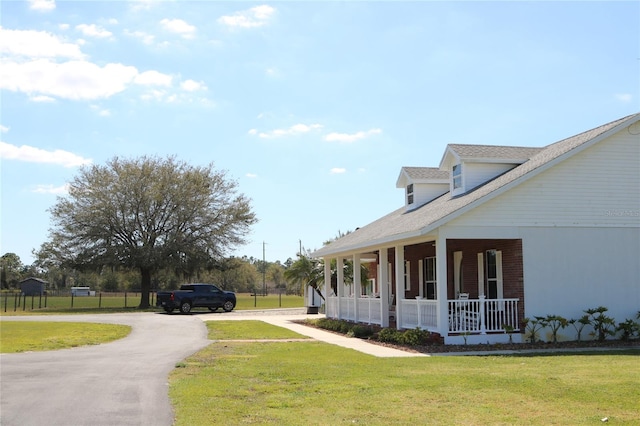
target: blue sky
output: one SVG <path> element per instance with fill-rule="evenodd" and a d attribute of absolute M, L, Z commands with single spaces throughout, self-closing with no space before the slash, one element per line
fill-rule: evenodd
<path fill-rule="evenodd" d="M 83 164 L 103 164 L 112 157 L 131 158 L 147 155 L 176 157 L 196 166 L 212 163 L 239 183 L 239 191 L 250 197 L 259 221 L 250 235 L 250 242 L 233 253 L 261 258 L 273 261 L 295 258 L 300 244 L 314 250 L 339 233 L 364 225 L 403 205 L 403 190 L 394 187 L 402 166 L 438 166 L 447 143 L 542 146 L 640 110 L 640 4 L 636 2 L 384 2 L 54 1 L 1 1 L 0 6 L 0 53 L 1 253 L 15 252 L 26 265 L 34 262 L 31 252 L 47 240 L 51 219 L 48 211 Z"/>

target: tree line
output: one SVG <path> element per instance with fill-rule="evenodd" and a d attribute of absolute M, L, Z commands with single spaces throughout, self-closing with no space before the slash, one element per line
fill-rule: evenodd
<path fill-rule="evenodd" d="M 144 156 L 132 159 L 112 158 L 103 165 L 83 166 L 68 185 L 68 194 L 58 197 L 50 212 L 52 224 L 48 238 L 34 254 L 36 261 L 30 266 L 22 265 L 15 252 L 2 255 L 2 288 L 15 288 L 22 279 L 29 277 L 44 278 L 53 290 L 81 285 L 104 291 L 134 290 L 141 292 L 140 308 L 148 308 L 152 290 L 175 288 L 185 282 L 212 282 L 227 290 L 264 294 L 275 289 L 301 293 L 308 286 L 318 291 L 324 283 L 324 267 L 321 260 L 313 258 L 302 248 L 296 260 L 288 259 L 285 264 L 229 255 L 247 242 L 246 237 L 258 219 L 249 198 L 238 192 L 238 183 L 213 165 L 192 166 L 171 156 L 165 158 Z M 344 275 L 348 283 L 353 275 L 347 262 Z M 336 278 L 335 265 L 331 265 L 334 292 Z M 366 283 L 367 270 L 363 267 L 362 278 Z"/>

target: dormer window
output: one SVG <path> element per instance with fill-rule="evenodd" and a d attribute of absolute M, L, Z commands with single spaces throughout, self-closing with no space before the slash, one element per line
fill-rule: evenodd
<path fill-rule="evenodd" d="M 453 184 L 453 189 L 460 188 L 462 185 L 462 175 L 461 171 L 462 167 L 461 163 L 453 166 L 452 174 Z"/>
<path fill-rule="evenodd" d="M 413 183 L 408 185 L 407 184 L 406 191 L 407 199 L 407 203 L 408 205 L 413 204 L 414 200 L 414 187 Z"/>

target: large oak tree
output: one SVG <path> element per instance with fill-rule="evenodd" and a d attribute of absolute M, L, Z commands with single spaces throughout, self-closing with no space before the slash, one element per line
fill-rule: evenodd
<path fill-rule="evenodd" d="M 128 160 L 115 157 L 103 165 L 84 166 L 69 185 L 68 196 L 59 198 L 51 210 L 53 225 L 49 242 L 62 264 L 76 268 L 102 267 L 108 265 L 139 269 L 141 276 L 141 297 L 140 308 L 148 308 L 152 274 L 164 268 L 187 271 L 210 266 L 223 257 L 231 248 L 245 243 L 245 237 L 257 219 L 251 208 L 250 200 L 237 192 L 237 182 L 227 178 L 226 172 L 216 170 L 212 164 L 202 167 L 192 166 L 172 158 L 145 157 Z"/>

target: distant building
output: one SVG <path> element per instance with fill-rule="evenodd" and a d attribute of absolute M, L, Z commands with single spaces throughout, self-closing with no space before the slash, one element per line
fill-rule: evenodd
<path fill-rule="evenodd" d="M 22 293 L 26 295 L 41 295 L 45 293 L 47 282 L 38 278 L 30 277 L 20 282 L 20 288 Z"/>

